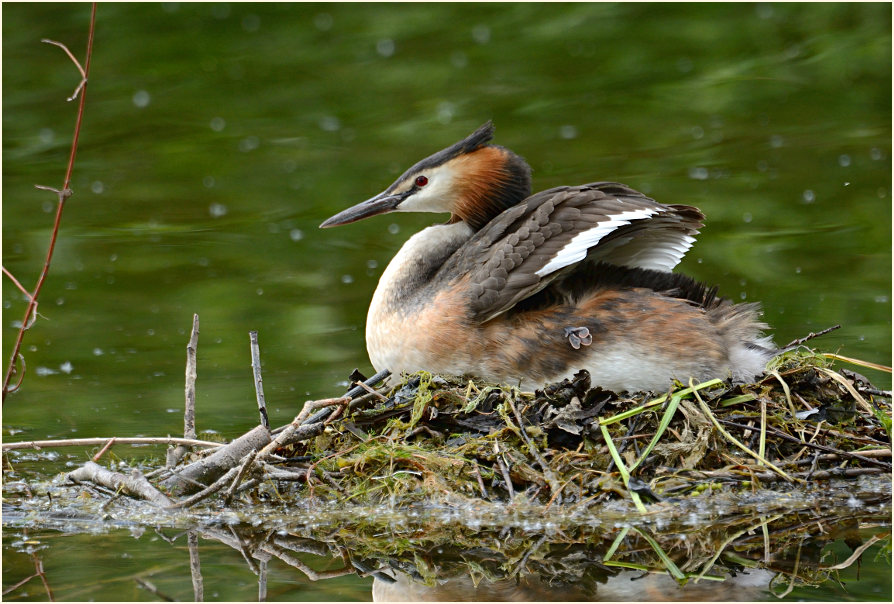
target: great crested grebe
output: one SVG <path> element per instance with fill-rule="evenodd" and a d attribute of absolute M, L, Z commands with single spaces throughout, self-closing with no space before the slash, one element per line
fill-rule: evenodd
<path fill-rule="evenodd" d="M 749 381 L 761 374 L 776 348 L 763 331 L 758 304 L 734 304 L 687 276 L 671 272 L 692 245 L 705 216 L 693 206 L 661 204 L 620 183 L 602 182 L 553 188 L 531 195 L 530 168 L 524 159 L 504 147 L 489 144 L 495 130 L 489 121 L 464 139 L 416 163 L 383 192 L 324 221 L 320 228 L 341 225 L 386 212 L 450 212 L 450 221 L 418 231 L 402 247 L 384 271 L 371 301 L 366 326 L 367 351 L 376 370 L 389 369 L 395 374 L 423 369 L 438 373 L 475 376 L 531 389 L 588 369 L 593 384 L 616 391 L 667 390 L 673 377 L 681 381 L 731 377 L 735 381 Z"/>

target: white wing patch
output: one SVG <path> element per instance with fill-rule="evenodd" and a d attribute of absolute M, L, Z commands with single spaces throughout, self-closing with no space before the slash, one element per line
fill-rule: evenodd
<path fill-rule="evenodd" d="M 620 227 L 628 225 L 634 220 L 648 218 L 662 211 L 658 209 L 637 209 L 606 216 L 608 220 L 602 221 L 592 228 L 578 234 L 574 237 L 544 266 L 534 273 L 541 277 L 582 260 L 586 257 L 588 250 L 599 243 L 603 237 Z"/>
<path fill-rule="evenodd" d="M 612 264 L 634 268 L 650 269 L 665 272 L 669 272 L 676 266 L 689 250 L 695 241 L 695 237 L 676 230 L 660 229 L 654 229 L 650 232 L 642 233 L 635 237 L 617 239 L 612 241 L 604 251 L 600 248 L 600 253 L 598 260 Z"/>

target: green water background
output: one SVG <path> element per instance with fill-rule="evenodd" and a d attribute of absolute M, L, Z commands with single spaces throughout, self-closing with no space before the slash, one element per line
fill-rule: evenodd
<path fill-rule="evenodd" d="M 193 312 L 201 316 L 197 383 L 198 427 L 233 437 L 257 422 L 248 345 L 248 330 L 259 330 L 267 398 L 273 424 L 287 423 L 305 399 L 333 396 L 354 367 L 370 372 L 362 335 L 366 309 L 379 275 L 406 237 L 436 218 L 394 214 L 325 232 L 316 226 L 335 212 L 381 191 L 410 164 L 494 119 L 497 142 L 523 155 L 533 167 L 535 189 L 600 180 L 619 180 L 664 202 L 697 205 L 707 216 L 706 227 L 679 270 L 718 286 L 734 300 L 760 301 L 779 345 L 839 322 L 844 327 L 814 344 L 848 356 L 891 364 L 891 5 L 887 4 L 170 4 L 100 4 L 86 113 L 72 189 L 38 320 L 24 340 L 28 376 L 3 407 L 4 439 L 181 434 L 185 348 Z M 39 40 L 58 39 L 83 58 L 89 14 L 88 4 L 3 4 L 3 265 L 31 288 L 41 267 L 52 224 L 53 197 L 33 185 L 61 185 L 77 104 L 66 102 L 79 78 L 62 51 Z M 3 365 L 24 310 L 23 297 L 3 278 Z M 890 375 L 861 369 L 880 387 L 890 388 Z"/>

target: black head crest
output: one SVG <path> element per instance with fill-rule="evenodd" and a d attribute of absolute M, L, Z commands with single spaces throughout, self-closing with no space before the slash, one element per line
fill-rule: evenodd
<path fill-rule="evenodd" d="M 465 138 L 454 144 L 418 162 L 407 170 L 392 186 L 392 189 L 405 178 L 419 171 L 439 166 L 458 156 L 469 153 L 486 145 L 493 137 L 495 129 L 493 123 L 489 120 Z"/>

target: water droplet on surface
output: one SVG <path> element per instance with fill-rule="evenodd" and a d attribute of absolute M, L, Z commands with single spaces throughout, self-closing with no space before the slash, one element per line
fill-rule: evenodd
<path fill-rule="evenodd" d="M 257 149 L 259 146 L 259 141 L 258 137 L 254 136 L 249 136 L 239 141 L 238 147 L 240 151 L 244 152 L 248 152 Z"/>
<path fill-rule="evenodd" d="M 562 125 L 559 132 L 561 138 L 567 140 L 577 138 L 578 134 L 578 131 L 576 127 L 572 125 Z"/>
<path fill-rule="evenodd" d="M 334 20 L 331 14 L 327 13 L 320 13 L 314 16 L 313 21 L 315 27 L 321 31 L 327 31 L 331 29 L 333 25 Z"/>
<path fill-rule="evenodd" d="M 491 37 L 491 31 L 489 27 L 485 25 L 476 25 L 472 31 L 472 36 L 475 41 L 480 44 L 485 44 L 489 42 Z"/>
<path fill-rule="evenodd" d="M 377 53 L 384 57 L 391 57 L 395 52 L 395 42 L 391 39 L 384 39 L 376 42 L 376 49 Z"/>
<path fill-rule="evenodd" d="M 451 122 L 455 114 L 455 108 L 452 103 L 444 101 L 444 102 L 439 103 L 437 110 L 437 118 L 439 122 L 446 125 Z"/>
<path fill-rule="evenodd" d="M 139 108 L 143 108 L 147 107 L 150 103 L 151 99 L 150 94 L 144 90 L 140 90 L 135 92 L 132 98 L 132 101 L 135 106 Z"/>
<path fill-rule="evenodd" d="M 333 132 L 338 131 L 341 127 L 340 121 L 337 117 L 328 115 L 322 117 L 319 121 L 319 127 L 323 130 L 329 132 Z"/>
<path fill-rule="evenodd" d="M 705 180 L 708 178 L 709 174 L 707 169 L 703 167 L 691 167 L 688 172 L 690 179 L 701 180 Z"/>

